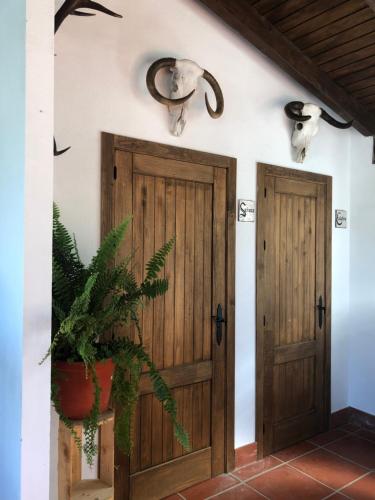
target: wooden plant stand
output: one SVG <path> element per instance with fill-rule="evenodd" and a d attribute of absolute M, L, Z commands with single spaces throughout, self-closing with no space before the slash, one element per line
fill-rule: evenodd
<path fill-rule="evenodd" d="M 102 415 L 100 420 L 99 435 L 98 475 L 99 479 L 95 480 L 82 480 L 81 472 L 81 453 L 78 449 L 70 432 L 61 421 L 59 425 L 58 452 L 58 496 L 59 500 L 113 500 L 114 494 L 114 437 L 113 433 L 114 417 L 114 413 L 110 411 Z M 77 421 L 74 426 L 78 435 L 82 438 L 82 431 L 83 425 L 81 421 Z"/>

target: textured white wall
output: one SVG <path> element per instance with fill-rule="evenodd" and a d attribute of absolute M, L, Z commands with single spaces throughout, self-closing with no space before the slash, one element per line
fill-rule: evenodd
<path fill-rule="evenodd" d="M 25 259 L 24 264 L 24 310 L 23 321 L 24 327 L 23 350 L 21 475 L 21 500 L 46 500 L 50 498 L 49 486 L 50 446 L 50 366 L 49 359 L 42 367 L 38 364 L 47 351 L 50 343 L 51 300 L 52 232 L 53 170 L 52 141 L 53 135 L 54 79 L 54 28 L 53 23 L 54 7 L 49 0 L 28 0 L 26 14 L 26 112 L 24 210 L 25 223 L 24 246 Z"/>
<path fill-rule="evenodd" d="M 375 351 L 375 268 L 374 264 L 375 232 L 374 216 L 375 212 L 375 198 L 374 194 L 375 182 L 375 166 L 371 161 L 372 138 L 366 138 L 353 131 L 352 135 L 351 158 L 351 215 L 350 219 L 351 229 L 350 280 L 351 331 L 350 344 L 349 385 L 349 404 L 354 407 L 375 414 L 375 391 L 374 387 L 375 373 L 374 355 Z"/>
<path fill-rule="evenodd" d="M 64 222 L 76 233 L 82 255 L 86 260 L 93 254 L 99 242 L 100 202 L 100 132 L 103 131 L 236 157 L 238 162 L 237 198 L 256 198 L 256 161 L 296 168 L 302 167 L 292 161 L 290 146 L 291 124 L 283 114 L 283 105 L 290 100 L 317 101 L 255 49 L 224 25 L 197 2 L 190 0 L 112 0 L 106 0 L 106 6 L 126 15 L 120 20 L 100 15 L 88 19 L 73 17 L 67 20 L 57 35 L 55 52 L 56 134 L 61 147 L 71 144 L 72 150 L 55 161 L 55 199 L 61 206 Z M 236 418 L 235 423 L 236 447 L 254 441 L 255 397 L 255 224 L 238 223 L 236 251 Z M 196 96 L 184 134 L 180 139 L 169 134 L 166 109 L 150 97 L 145 84 L 146 71 L 151 62 L 164 55 L 193 59 L 215 75 L 221 85 L 225 98 L 226 109 L 221 120 L 211 120 L 205 109 L 203 91 Z M 349 306 L 349 231 L 333 229 L 332 371 L 332 406 L 335 411 L 347 405 L 348 310 Z M 323 122 L 303 169 L 333 176 L 333 207 L 349 210 L 350 180 L 349 158 L 350 132 L 338 130 Z"/>

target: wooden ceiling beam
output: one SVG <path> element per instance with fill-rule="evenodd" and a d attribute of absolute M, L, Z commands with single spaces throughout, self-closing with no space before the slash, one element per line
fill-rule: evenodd
<path fill-rule="evenodd" d="M 375 0 L 365 0 L 367 5 L 375 12 Z"/>
<path fill-rule="evenodd" d="M 233 29 L 239 33 L 308 90 L 345 119 L 354 121 L 354 127 L 364 135 L 369 136 L 375 136 L 375 117 L 373 113 L 369 113 L 358 101 L 337 84 L 323 71 L 307 57 L 291 42 L 268 21 L 246 0 L 198 0 L 218 16 Z"/>

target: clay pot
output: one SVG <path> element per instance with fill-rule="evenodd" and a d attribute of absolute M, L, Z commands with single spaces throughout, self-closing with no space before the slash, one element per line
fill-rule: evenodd
<path fill-rule="evenodd" d="M 94 403 L 94 386 L 91 374 L 86 374 L 85 366 L 83 362 L 68 363 L 68 362 L 59 361 L 54 363 L 54 367 L 56 370 L 56 376 L 54 381 L 59 387 L 58 395 L 62 412 L 68 418 L 74 420 L 81 420 L 89 416 Z M 100 414 L 108 410 L 110 400 L 114 367 L 113 359 L 108 359 L 96 363 L 96 370 L 99 387 L 101 388 L 100 399 Z"/>

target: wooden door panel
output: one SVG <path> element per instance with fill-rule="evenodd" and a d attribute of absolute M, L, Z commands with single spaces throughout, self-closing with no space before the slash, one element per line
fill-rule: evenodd
<path fill-rule="evenodd" d="M 128 214 L 133 214 L 131 226 L 120 252 L 120 258 L 133 254 L 133 268 L 137 281 L 142 281 L 146 263 L 156 250 L 173 237 L 177 238 L 174 248 L 168 257 L 163 273 L 170 283 L 168 293 L 149 304 L 139 314 L 143 343 L 152 359 L 170 386 L 178 408 L 178 419 L 189 432 L 192 447 L 191 451 L 184 450 L 174 437 L 171 420 L 163 411 L 155 396 L 146 372 L 142 374 L 140 384 L 140 399 L 136 409 L 133 425 L 134 435 L 134 447 L 130 458 L 115 450 L 115 500 L 158 499 L 234 467 L 234 405 L 233 401 L 234 353 L 234 275 L 235 159 L 103 133 L 102 138 L 102 237 Z M 226 321 L 221 344 L 217 343 L 213 319 L 219 302 L 222 306 Z M 128 335 L 135 340 L 139 337 L 133 325 L 116 330 L 117 334 Z"/>
<path fill-rule="evenodd" d="M 185 457 L 180 457 L 155 467 L 153 467 L 142 473 L 135 474 L 132 478 L 130 489 L 130 497 L 141 500 L 159 500 L 169 495 L 171 491 L 177 491 L 185 489 L 195 484 L 206 480 L 211 477 L 211 449 L 208 448 L 192 453 Z"/>
<path fill-rule="evenodd" d="M 139 169 L 133 169 L 134 264 L 138 277 L 142 279 L 145 266 L 150 258 L 167 240 L 175 235 L 176 242 L 165 271 L 171 285 L 166 296 L 158 298 L 144 309 L 140 321 L 144 345 L 153 361 L 174 390 L 180 414 L 180 420 L 191 437 L 192 445 L 191 453 L 211 444 L 211 423 L 206 421 L 210 413 L 203 413 L 201 409 L 209 407 L 212 397 L 211 382 L 203 389 L 201 380 L 209 381 L 213 378 L 212 359 L 212 260 L 212 215 L 208 219 L 210 227 L 203 218 L 204 209 L 209 214 L 213 214 L 213 195 L 214 185 L 186 180 L 139 174 Z M 160 404 L 153 395 L 149 379 L 144 374 L 140 383 L 141 396 L 137 413 L 137 431 L 134 444 L 134 453 L 130 460 L 132 473 L 136 473 L 189 453 L 180 446 L 174 438 L 168 416 L 164 415 Z M 156 172 L 160 171 L 156 163 Z M 160 172 L 165 176 L 165 169 Z M 202 428 L 206 434 L 202 436 Z"/>
<path fill-rule="evenodd" d="M 315 214 L 316 204 L 315 199 L 289 194 L 281 194 L 276 191 L 274 200 L 275 208 L 275 295 L 275 347 L 292 344 L 306 340 L 314 340 L 315 336 L 314 323 L 315 310 L 313 297 L 315 296 L 315 252 L 314 248 L 315 240 Z"/>
<path fill-rule="evenodd" d="M 232 376 L 227 367 L 226 354 L 233 344 L 233 337 L 228 339 L 224 324 L 222 343 L 217 343 L 213 319 L 218 303 L 222 304 L 225 316 L 228 302 L 227 248 L 228 236 L 227 175 L 234 162 L 228 162 L 227 168 L 211 166 L 205 156 L 187 154 L 200 160 L 196 163 L 182 155 L 182 159 L 146 154 L 136 151 L 114 150 L 114 177 L 111 181 L 112 204 L 107 214 L 107 227 L 117 224 L 128 214 L 132 214 L 131 234 L 121 250 L 121 258 L 133 253 L 132 265 L 137 281 L 143 281 L 147 261 L 165 242 L 175 237 L 175 244 L 162 273 L 169 281 L 168 293 L 147 305 L 139 314 L 143 345 L 169 385 L 178 407 L 178 419 L 190 435 L 191 450 L 184 450 L 175 438 L 170 417 L 164 413 L 144 369 L 140 383 L 140 397 L 134 417 L 134 446 L 129 460 L 116 451 L 116 498 L 150 499 L 163 497 L 225 471 L 234 451 L 230 447 L 232 431 L 226 427 L 228 414 L 227 385 Z M 117 331 L 138 340 L 136 328 L 132 326 Z M 221 158 L 213 155 L 213 166 Z M 228 317 L 228 325 L 233 325 L 233 317 Z M 131 150 L 139 144 L 131 142 Z M 108 185 L 103 185 L 104 192 L 108 192 Z M 232 288 L 232 275 L 228 281 Z"/>
<path fill-rule="evenodd" d="M 258 202 L 258 260 L 257 280 L 258 284 L 257 301 L 257 345 L 260 380 L 258 387 L 258 418 L 263 420 L 263 428 L 257 427 L 259 446 L 262 454 L 268 454 L 322 430 L 326 421 L 327 379 L 325 368 L 327 361 L 327 337 L 329 333 L 329 324 L 325 321 L 321 328 L 318 323 L 316 306 L 321 295 L 328 310 L 329 309 L 327 287 L 329 279 L 326 274 L 328 229 L 327 220 L 327 186 L 319 175 L 315 183 L 313 174 L 308 174 L 309 179 L 304 179 L 304 173 L 294 171 L 288 176 L 288 170 L 275 167 L 265 166 L 259 168 L 258 188 L 263 197 Z"/>

